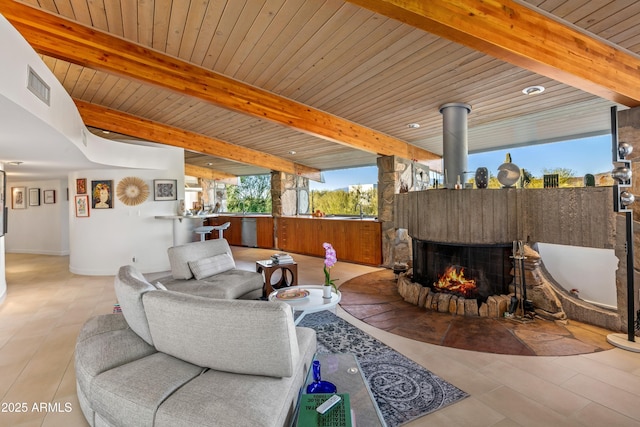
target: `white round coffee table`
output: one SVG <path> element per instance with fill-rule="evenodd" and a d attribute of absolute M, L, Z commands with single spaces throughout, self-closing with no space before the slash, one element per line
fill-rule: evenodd
<path fill-rule="evenodd" d="M 296 325 L 303 319 L 305 315 L 315 312 L 334 309 L 341 299 L 341 293 L 338 291 L 332 291 L 332 295 L 330 299 L 323 298 L 323 286 L 304 285 L 302 286 L 294 286 L 276 290 L 269 295 L 269 301 L 283 301 L 290 305 L 295 317 L 295 313 L 299 313 L 298 317 L 294 319 Z M 286 292 L 305 291 L 309 293 L 305 297 L 294 299 L 278 298 L 278 293 L 284 294 Z"/>

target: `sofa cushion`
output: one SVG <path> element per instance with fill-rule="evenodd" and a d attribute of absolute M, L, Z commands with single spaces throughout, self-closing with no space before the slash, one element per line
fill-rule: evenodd
<path fill-rule="evenodd" d="M 212 256 L 226 253 L 233 258 L 230 247 L 225 239 L 212 239 L 204 241 L 188 243 L 184 245 L 175 246 L 168 249 L 168 253 L 172 274 L 175 279 L 191 279 L 193 275 L 188 263 L 194 261 Z"/>
<path fill-rule="evenodd" d="M 184 293 L 212 298 L 227 299 L 237 299 L 241 298 L 246 299 L 245 296 L 249 295 L 251 299 L 259 298 L 262 294 L 264 282 L 261 274 L 255 272 L 243 270 L 234 269 L 199 280 L 176 280 L 171 277 L 160 279 L 168 290 Z"/>
<path fill-rule="evenodd" d="M 278 377 L 290 377 L 299 358 L 297 337 L 290 306 L 282 302 L 273 302 L 215 299 L 184 294 L 170 291 L 164 292 L 151 292 L 144 295 L 143 299 L 154 344 L 158 350 L 197 365 L 227 372 Z"/>
<path fill-rule="evenodd" d="M 297 327 L 298 345 L 298 352 L 301 356 L 291 377 L 278 378 L 252 375 L 240 375 L 210 370 L 191 381 L 166 400 L 157 411 L 155 427 L 180 427 L 203 426 L 228 427 L 245 426 L 289 426 L 291 422 L 300 389 L 303 385 L 316 350 L 316 334 L 313 329 Z"/>
<path fill-rule="evenodd" d="M 149 344 L 153 345 L 144 308 L 142 302 L 142 296 L 147 292 L 156 290 L 156 288 L 145 279 L 143 275 L 136 270 L 133 266 L 129 265 L 120 268 L 116 276 L 114 285 L 115 293 L 123 314 L 130 328 Z"/>
<path fill-rule="evenodd" d="M 78 387 L 86 393 L 90 390 L 90 386 L 95 377 L 106 371 L 154 353 L 157 351 L 130 329 L 125 320 L 123 314 L 107 314 L 91 318 L 83 325 L 77 340 L 75 350 L 75 357 L 76 379 L 78 383 Z"/>
<path fill-rule="evenodd" d="M 218 274 L 235 268 L 235 263 L 233 258 L 229 254 L 225 253 L 204 258 L 194 261 L 189 261 L 188 264 L 196 280 L 199 280 Z"/>
<path fill-rule="evenodd" d="M 162 353 L 155 353 L 151 355 L 120 366 L 105 372 L 96 377 L 91 386 L 89 397 L 93 403 L 95 410 L 113 426 L 153 426 L 156 410 L 165 399 L 185 384 L 202 373 L 203 368 L 190 364 Z"/>

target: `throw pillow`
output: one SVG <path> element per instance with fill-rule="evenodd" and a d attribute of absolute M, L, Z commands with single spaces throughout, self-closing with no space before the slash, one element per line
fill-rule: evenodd
<path fill-rule="evenodd" d="M 232 257 L 228 253 L 216 255 L 205 258 L 195 261 L 191 261 L 188 263 L 191 270 L 196 279 L 198 280 L 218 274 L 235 268 L 235 263 Z"/>
<path fill-rule="evenodd" d="M 155 287 L 159 290 L 169 290 L 160 282 L 156 282 Z"/>

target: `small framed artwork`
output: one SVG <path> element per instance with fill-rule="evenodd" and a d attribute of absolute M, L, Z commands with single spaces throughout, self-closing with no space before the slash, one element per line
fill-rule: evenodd
<path fill-rule="evenodd" d="M 44 190 L 43 194 L 44 196 L 44 203 L 47 204 L 55 204 L 56 201 L 55 190 Z"/>
<path fill-rule="evenodd" d="M 75 197 L 75 217 L 90 217 L 89 202 L 89 195 L 79 195 Z"/>
<path fill-rule="evenodd" d="M 86 194 L 87 192 L 87 179 L 85 178 L 79 178 L 81 179 L 76 179 L 76 194 Z"/>
<path fill-rule="evenodd" d="M 154 200 L 159 201 L 164 201 L 177 200 L 177 180 L 161 179 L 163 180 L 154 180 Z"/>
<path fill-rule="evenodd" d="M 12 187 L 11 195 L 12 199 L 12 209 L 26 209 L 27 205 L 26 198 L 27 198 L 26 191 L 26 187 Z"/>
<path fill-rule="evenodd" d="M 40 189 L 38 188 L 30 188 L 29 191 L 29 206 L 39 206 L 41 202 L 40 201 Z"/>
<path fill-rule="evenodd" d="M 97 209 L 106 209 L 113 208 L 113 180 L 99 180 L 97 181 L 91 181 L 92 187 L 92 208 Z"/>

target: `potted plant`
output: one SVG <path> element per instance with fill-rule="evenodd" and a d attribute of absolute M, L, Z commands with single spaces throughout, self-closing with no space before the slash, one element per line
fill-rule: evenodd
<path fill-rule="evenodd" d="M 323 297 L 329 299 L 331 298 L 332 290 L 335 290 L 337 293 L 337 288 L 334 282 L 337 279 L 331 279 L 330 273 L 330 269 L 334 266 L 337 261 L 336 252 L 330 243 L 323 243 L 323 247 L 325 250 L 324 270 L 325 278 L 323 288 Z"/>

